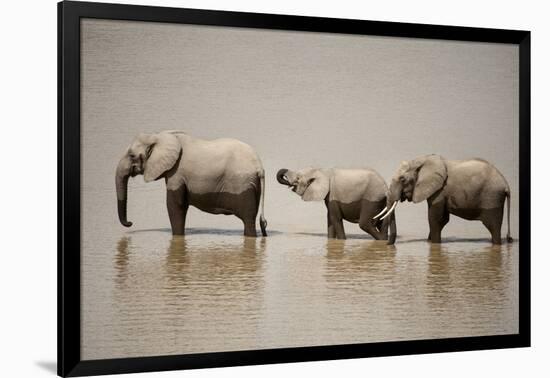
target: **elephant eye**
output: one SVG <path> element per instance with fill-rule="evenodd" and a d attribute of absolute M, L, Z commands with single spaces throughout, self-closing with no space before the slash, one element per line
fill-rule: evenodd
<path fill-rule="evenodd" d="M 405 183 L 406 181 L 405 177 L 401 176 L 399 179 L 399 180 L 401 183 Z"/>

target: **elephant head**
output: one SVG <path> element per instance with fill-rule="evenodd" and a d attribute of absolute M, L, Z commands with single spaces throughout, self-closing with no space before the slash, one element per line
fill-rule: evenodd
<path fill-rule="evenodd" d="M 326 172 L 319 169 L 308 168 L 300 171 L 293 171 L 286 169 L 280 169 L 277 174 L 277 178 L 278 182 L 289 187 L 305 201 L 320 201 L 325 199 L 329 192 L 330 180 Z"/>
<path fill-rule="evenodd" d="M 127 189 L 129 177 L 134 177 L 138 175 L 144 175 L 144 182 L 150 182 L 158 179 L 162 177 L 164 173 L 174 167 L 180 156 L 181 152 L 181 145 L 179 140 L 176 135 L 168 132 L 163 132 L 156 134 L 141 134 L 137 136 L 129 147 L 124 155 L 120 160 L 117 167 L 115 177 L 118 206 L 118 214 L 120 223 L 129 228 L 133 223 L 127 221 Z"/>
<path fill-rule="evenodd" d="M 427 199 L 442 188 L 447 178 L 447 171 L 444 159 L 438 155 L 429 155 L 409 161 L 402 161 L 396 174 L 392 179 L 387 197 L 387 206 L 375 218 L 382 216 L 381 220 L 388 216 L 393 212 L 399 201 L 411 201 L 414 203 L 418 203 Z"/>

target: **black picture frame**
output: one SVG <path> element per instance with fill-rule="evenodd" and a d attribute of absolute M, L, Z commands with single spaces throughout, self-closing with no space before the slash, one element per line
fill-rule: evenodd
<path fill-rule="evenodd" d="M 382 356 L 523 347 L 530 347 L 530 102 L 530 31 L 524 31 L 340 19 L 174 8 L 63 1 L 58 4 L 58 375 L 63 376 L 75 376 L 156 371 L 305 361 L 330 360 Z M 80 353 L 81 338 L 80 319 L 81 292 L 80 287 L 80 79 L 80 18 L 112 19 L 283 30 L 470 41 L 517 44 L 519 48 L 519 147 L 520 164 L 519 237 L 521 241 L 519 259 L 519 334 L 473 337 L 306 347 L 163 356 L 96 360 L 82 360 Z"/>

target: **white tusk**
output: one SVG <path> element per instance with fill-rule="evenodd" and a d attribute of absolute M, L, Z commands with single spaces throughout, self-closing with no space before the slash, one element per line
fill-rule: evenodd
<path fill-rule="evenodd" d="M 373 219 L 376 219 L 385 213 L 388 208 L 387 206 L 385 207 L 384 208 L 384 209 L 375 216 L 374 215 Z"/>
<path fill-rule="evenodd" d="M 381 218 L 379 219 L 382 220 L 389 216 L 394 210 L 397 205 L 398 201 L 395 201 L 394 203 L 388 212 Z"/>

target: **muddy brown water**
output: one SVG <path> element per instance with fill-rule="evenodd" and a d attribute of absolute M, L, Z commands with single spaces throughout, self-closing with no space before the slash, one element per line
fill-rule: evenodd
<path fill-rule="evenodd" d="M 346 241 L 328 240 L 323 233 L 271 229 L 269 238 L 244 238 L 239 229 L 190 228 L 185 237 L 173 237 L 167 228 L 127 231 L 113 228 L 112 232 L 105 230 L 101 238 L 88 239 L 83 258 L 82 359 L 144 356 L 386 341 L 518 333 L 518 243 L 493 247 L 486 238 L 472 239 L 446 238 L 443 245 L 431 245 L 422 238 L 401 236 L 395 246 L 372 240 L 367 234 L 351 233 Z"/>
<path fill-rule="evenodd" d="M 401 161 L 436 152 L 450 159 L 481 157 L 495 164 L 508 180 L 512 191 L 512 236 L 518 236 L 519 162 L 518 137 L 519 49 L 514 45 L 419 39 L 267 30 L 92 19 L 81 20 L 81 215 L 82 337 L 81 354 L 83 359 L 111 358 L 271 348 L 514 333 L 518 332 L 518 243 L 492 248 L 487 230 L 479 223 L 452 218 L 443 233 L 444 243 L 439 248 L 424 241 L 428 233 L 426 205 L 400 204 L 397 210 L 398 239 L 394 248 L 373 240 L 355 225 L 345 224 L 348 241 L 326 240 L 326 211 L 322 203 L 306 203 L 277 183 L 275 176 L 280 168 L 298 169 L 310 166 L 352 168 L 373 167 L 388 181 L 394 174 Z M 114 174 L 117 163 L 136 134 L 171 129 L 183 130 L 193 136 L 208 139 L 232 137 L 250 144 L 261 157 L 266 174 L 266 214 L 269 237 L 245 240 L 240 222 L 233 217 L 213 216 L 191 209 L 187 217 L 188 236 L 173 239 L 169 229 L 164 182 L 144 184 L 142 178 L 130 179 L 128 215 L 134 226 L 127 230 L 117 222 Z"/>

